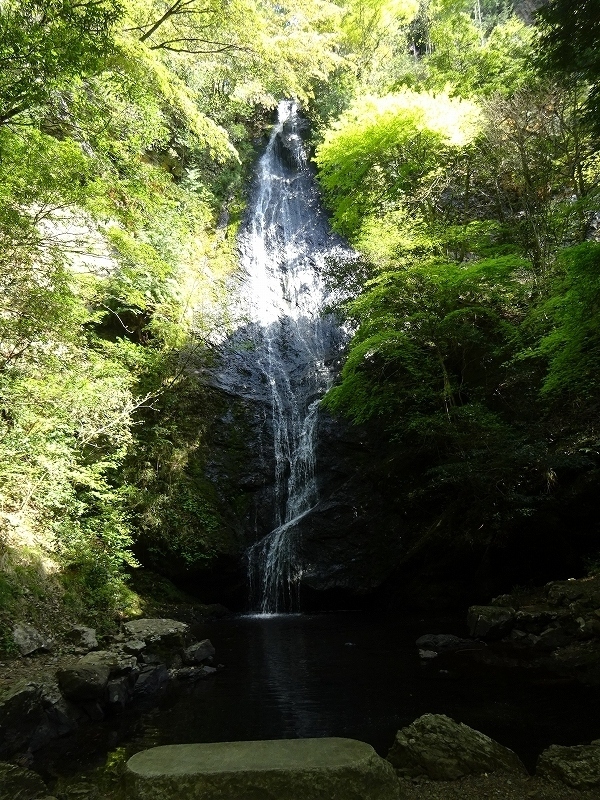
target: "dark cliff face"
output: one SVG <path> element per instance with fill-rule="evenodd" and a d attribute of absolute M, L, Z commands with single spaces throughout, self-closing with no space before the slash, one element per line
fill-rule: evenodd
<path fill-rule="evenodd" d="M 368 438 L 364 430 L 322 412 L 317 450 L 317 473 L 319 477 L 320 500 L 311 514 L 301 521 L 300 533 L 303 564 L 302 586 L 312 594 L 316 592 L 336 593 L 344 600 L 365 598 L 383 583 L 398 562 L 402 552 L 402 519 L 387 497 L 392 488 L 386 485 L 378 468 L 381 456 L 377 441 Z"/>
<path fill-rule="evenodd" d="M 402 556 L 403 519 L 390 499 L 395 487 L 385 484 L 379 464 L 381 456 L 377 443 L 369 444 L 364 431 L 320 412 L 316 458 L 316 471 L 319 498 L 313 509 L 299 520 L 293 530 L 302 571 L 300 590 L 303 609 L 360 606 L 387 581 Z M 215 421 L 211 438 L 211 455 L 206 468 L 209 478 L 217 485 L 226 487 L 236 501 L 229 507 L 229 525 L 234 528 L 238 549 L 219 554 L 209 567 L 191 572 L 183 582 L 207 601 L 222 602 L 241 611 L 248 607 L 246 549 L 273 528 L 275 501 L 275 459 L 272 447 L 272 427 L 269 403 L 249 401 L 231 396 L 225 400 L 230 409 Z"/>

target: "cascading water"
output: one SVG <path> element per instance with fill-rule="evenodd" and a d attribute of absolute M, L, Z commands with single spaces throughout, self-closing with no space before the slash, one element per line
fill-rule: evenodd
<path fill-rule="evenodd" d="M 236 348 L 238 375 L 247 375 L 242 389 L 267 403 L 274 458 L 274 479 L 272 529 L 247 551 L 252 609 L 258 613 L 267 614 L 298 610 L 298 594 L 302 568 L 298 553 L 299 523 L 307 516 L 318 500 L 315 470 L 315 450 L 319 401 L 331 382 L 331 361 L 339 351 L 342 334 L 332 315 L 324 315 L 325 295 L 322 274 L 326 258 L 348 258 L 349 250 L 329 231 L 299 132 L 302 122 L 293 101 L 284 101 L 279 104 L 278 119 L 258 167 L 255 189 L 240 241 L 242 280 L 240 299 L 246 348 Z"/>

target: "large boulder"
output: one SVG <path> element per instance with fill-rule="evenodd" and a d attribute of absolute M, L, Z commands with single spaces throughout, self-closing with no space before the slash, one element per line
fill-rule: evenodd
<path fill-rule="evenodd" d="M 75 702 L 90 701 L 104 701 L 110 672 L 109 667 L 102 665 L 94 665 L 76 664 L 76 665 L 58 670 L 56 674 L 59 686 L 63 694 L 67 699 Z"/>
<path fill-rule="evenodd" d="M 83 715 L 79 708 L 64 697 L 56 681 L 47 681 L 41 684 L 41 700 L 45 713 L 48 725 L 43 730 L 49 732 L 49 738 L 56 738 L 72 732 L 78 727 Z M 34 743 L 41 738 L 39 729 L 33 740 Z"/>
<path fill-rule="evenodd" d="M 30 655 L 40 651 L 49 651 L 52 647 L 51 641 L 32 626 L 27 624 L 17 624 L 13 629 L 13 639 L 21 655 L 24 656 Z"/>
<path fill-rule="evenodd" d="M 323 738 L 178 745 L 158 747 L 138 753 L 128 760 L 126 769 L 127 797 L 139 800 L 205 800 L 210 797 L 227 800 L 324 800 L 398 800 L 398 782 L 391 766 L 378 756 L 370 745 L 352 739 Z"/>
<path fill-rule="evenodd" d="M 190 665 L 199 664 L 211 658 L 215 655 L 215 649 L 209 639 L 205 639 L 192 645 L 185 650 L 184 655 L 184 659 L 185 663 Z"/>
<path fill-rule="evenodd" d="M 133 691 L 129 678 L 126 676 L 122 676 L 108 681 L 106 697 L 108 703 L 113 706 L 118 706 L 123 708 L 131 698 Z"/>
<path fill-rule="evenodd" d="M 507 635 L 515 624 L 515 612 L 514 608 L 493 606 L 471 606 L 468 611 L 467 620 L 470 636 L 477 638 L 482 638 L 491 640 L 495 639 L 499 639 Z"/>
<path fill-rule="evenodd" d="M 170 676 L 166 666 L 163 664 L 148 664 L 141 668 L 133 689 L 133 693 L 135 697 L 151 695 L 157 691 L 169 681 Z"/>
<path fill-rule="evenodd" d="M 87 654 L 77 661 L 78 666 L 101 667 L 108 669 L 111 678 L 136 672 L 138 666 L 137 659 L 132 655 L 110 651 L 96 651 Z"/>
<path fill-rule="evenodd" d="M 42 701 L 42 687 L 35 683 L 22 683 L 14 686 L 0 697 L 0 757 L 7 757 L 23 749 L 27 749 L 31 740 L 39 729 L 46 725 L 47 720 Z"/>
<path fill-rule="evenodd" d="M 81 712 L 64 697 L 55 682 L 23 683 L 14 686 L 0 698 L 0 758 L 5 758 L 24 750 L 34 751 L 45 745 L 54 738 L 71 732 L 77 727 L 81 718 Z"/>
<path fill-rule="evenodd" d="M 27 769 L 8 763 L 0 763 L 0 800 L 39 800 L 48 796 L 48 790 L 44 782 L 38 774 Z"/>
<path fill-rule="evenodd" d="M 185 639 L 190 627 L 185 623 L 170 619 L 138 619 L 125 623 L 124 628 L 127 637 L 133 640 L 141 640 L 147 644 L 167 648 L 184 647 Z"/>
<path fill-rule="evenodd" d="M 407 727 L 399 731 L 387 758 L 401 777 L 416 777 L 425 776 L 434 780 L 454 780 L 469 775 L 499 771 L 515 773 L 526 773 L 525 767 L 514 752 L 481 733 L 444 715 L 425 714 Z"/>
<path fill-rule="evenodd" d="M 569 747 L 553 745 L 540 754 L 536 768 L 536 774 L 544 778 L 558 780 L 576 789 L 582 790 L 593 789 L 600 789 L 600 739 L 588 745 L 582 745 Z"/>
<path fill-rule="evenodd" d="M 79 647 L 86 650 L 95 650 L 99 647 L 95 629 L 81 625 L 75 625 L 69 630 L 65 636 L 66 640 Z"/>

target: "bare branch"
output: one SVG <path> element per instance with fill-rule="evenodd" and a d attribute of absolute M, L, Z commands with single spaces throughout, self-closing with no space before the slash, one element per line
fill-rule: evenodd
<path fill-rule="evenodd" d="M 152 24 L 148 31 L 147 31 L 139 38 L 142 42 L 146 40 L 155 33 L 158 28 L 162 25 L 171 17 L 181 13 L 189 6 L 194 4 L 197 0 L 176 0 L 156 22 Z"/>
<path fill-rule="evenodd" d="M 150 47 L 151 50 L 162 49 L 177 52 L 195 54 L 202 54 L 219 53 L 231 50 L 254 52 L 249 48 L 234 44 L 228 44 L 197 38 L 181 37 L 183 38 L 172 39 Z M 194 43 L 205 45 L 210 45 L 211 47 L 207 49 L 201 49 L 193 47 Z M 179 43 L 191 45 L 189 47 L 179 46 Z"/>

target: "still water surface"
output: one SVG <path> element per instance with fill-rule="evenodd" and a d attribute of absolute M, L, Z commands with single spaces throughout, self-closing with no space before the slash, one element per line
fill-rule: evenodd
<path fill-rule="evenodd" d="M 40 767 L 54 774 L 82 771 L 100 764 L 111 749 L 124 747 L 130 752 L 161 744 L 282 738 L 337 736 L 356 738 L 371 743 L 380 754 L 386 755 L 396 731 L 424 713 L 444 713 L 487 734 L 515 750 L 531 769 L 539 752 L 551 743 L 572 745 L 600 737 L 600 694 L 597 690 L 562 683 L 521 672 L 496 670 L 472 664 L 468 656 L 457 654 L 451 659 L 421 662 L 414 641 L 422 633 L 465 633 L 451 628 L 451 622 L 408 621 L 356 612 L 340 612 L 314 615 L 285 615 L 269 617 L 236 617 L 207 623 L 195 632 L 201 638 L 210 638 L 225 669 L 214 677 L 185 689 L 179 684 L 167 690 L 156 704 L 144 711 L 129 709 L 89 733 L 84 742 L 65 739 L 40 756 Z"/>

